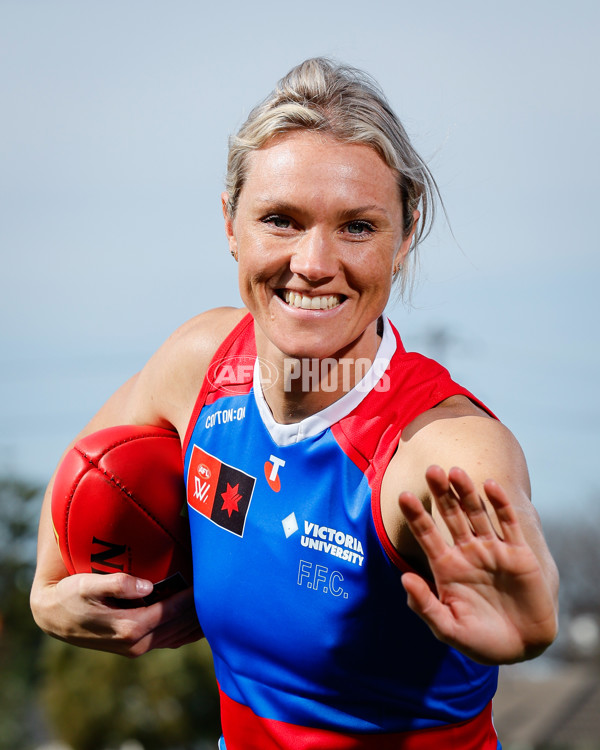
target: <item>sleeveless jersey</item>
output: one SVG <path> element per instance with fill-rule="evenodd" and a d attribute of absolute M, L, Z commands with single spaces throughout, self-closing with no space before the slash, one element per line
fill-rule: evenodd
<path fill-rule="evenodd" d="M 480 665 L 437 640 L 423 621 L 408 608 L 400 577 L 408 567 L 391 543 L 383 526 L 379 501 L 383 473 L 395 451 L 403 428 L 421 413 L 457 393 L 478 401 L 453 381 L 442 366 L 420 355 L 406 352 L 396 331 L 387 320 L 377 357 L 361 382 L 334 404 L 298 423 L 283 426 L 274 421 L 261 389 L 268 387 L 267 362 L 263 362 L 261 385 L 252 318 L 248 315 L 237 325 L 216 353 L 199 395 L 184 444 L 185 472 L 192 537 L 195 599 L 199 619 L 212 650 L 221 699 L 223 733 L 227 750 L 389 749 L 400 750 L 496 750 L 500 747 L 491 722 L 491 700 L 496 688 L 498 669 Z"/>

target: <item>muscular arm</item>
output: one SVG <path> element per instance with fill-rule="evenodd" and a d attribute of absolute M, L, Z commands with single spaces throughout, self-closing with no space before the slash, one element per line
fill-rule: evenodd
<path fill-rule="evenodd" d="M 75 644 L 134 656 L 156 647 L 176 646 L 197 638 L 200 632 L 194 614 L 191 592 L 184 592 L 150 606 L 132 610 L 115 608 L 106 602 L 112 598 L 136 599 L 147 595 L 152 587 L 150 583 L 121 573 L 103 576 L 88 574 L 68 576 L 53 535 L 50 507 L 54 476 L 48 485 L 40 517 L 37 564 L 31 595 L 31 608 L 37 623 L 47 633 Z M 148 362 L 144 369 L 118 389 L 91 420 L 76 439 L 106 427 L 123 424 L 154 425 L 175 430 L 183 438 L 206 369 L 219 344 L 245 312 L 232 309 L 219 309 L 200 315 L 177 330 Z"/>
<path fill-rule="evenodd" d="M 411 607 L 425 620 L 437 637 L 482 662 L 500 663 L 529 659 L 544 650 L 556 636 L 558 574 L 546 545 L 537 514 L 531 502 L 527 469 L 520 446 L 508 430 L 462 397 L 456 397 L 418 418 L 407 430 L 385 477 L 382 492 L 382 510 L 387 531 L 401 554 L 407 554 L 417 569 L 435 582 L 435 596 L 427 582 L 415 574 L 407 574 L 403 579 Z"/>

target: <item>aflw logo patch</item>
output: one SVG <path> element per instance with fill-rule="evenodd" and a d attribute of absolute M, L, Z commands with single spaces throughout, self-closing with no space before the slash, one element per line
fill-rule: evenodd
<path fill-rule="evenodd" d="M 194 445 L 189 466 L 187 481 L 187 501 L 192 508 L 204 515 L 217 525 L 241 537 L 243 536 L 246 517 L 251 500 L 256 479 L 242 471 L 223 462 Z"/>

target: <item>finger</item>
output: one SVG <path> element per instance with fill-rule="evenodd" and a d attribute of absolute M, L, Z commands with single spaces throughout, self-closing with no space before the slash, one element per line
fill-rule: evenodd
<path fill-rule="evenodd" d="M 503 488 L 494 480 L 488 479 L 484 484 L 484 488 L 486 495 L 493 507 L 499 522 L 504 541 L 511 544 L 520 545 L 525 543 L 523 532 L 514 508 Z"/>
<path fill-rule="evenodd" d="M 202 637 L 194 606 L 190 589 L 153 604 L 132 609 L 116 610 L 111 617 L 111 621 L 120 652 L 127 656 L 136 657 L 154 648 L 174 647 L 179 644 Z"/>
<path fill-rule="evenodd" d="M 187 589 L 159 602 L 146 607 L 142 621 L 145 632 L 133 649 L 133 654 L 138 655 L 154 648 L 174 648 L 199 639 L 204 636 L 198 621 L 194 603 L 193 590 Z"/>
<path fill-rule="evenodd" d="M 190 644 L 200 640 L 204 638 L 204 633 L 201 627 L 197 626 L 188 635 L 184 637 L 177 643 L 169 644 L 164 647 L 171 648 L 178 648 L 181 646 Z"/>
<path fill-rule="evenodd" d="M 450 623 L 450 618 L 446 608 L 434 594 L 424 580 L 414 573 L 405 573 L 400 580 L 407 593 L 407 603 L 411 610 L 425 621 L 436 637 L 441 639 L 443 634 L 449 631 Z"/>
<path fill-rule="evenodd" d="M 426 472 L 426 479 L 435 501 L 436 506 L 455 543 L 459 544 L 471 541 L 473 535 L 473 531 L 446 474 L 440 466 L 430 466 Z"/>
<path fill-rule="evenodd" d="M 188 588 L 150 606 L 156 607 L 161 614 L 161 620 L 166 622 L 178 619 L 184 616 L 192 616 L 197 621 L 193 588 Z"/>
<path fill-rule="evenodd" d="M 399 505 L 413 535 L 431 562 L 448 553 L 448 546 L 431 516 L 424 508 L 422 503 L 413 493 L 403 492 L 399 497 Z"/>
<path fill-rule="evenodd" d="M 467 473 L 462 468 L 454 467 L 449 471 L 449 479 L 455 491 L 461 506 L 472 528 L 474 534 L 481 538 L 497 539 L 497 535 L 485 505 L 473 482 Z"/>
<path fill-rule="evenodd" d="M 148 618 L 146 621 L 148 628 L 154 631 L 160 631 L 160 629 L 173 630 L 181 627 L 182 622 L 185 627 L 198 627 L 198 621 L 193 594 L 193 589 L 190 588 L 169 597 L 146 607 Z"/>
<path fill-rule="evenodd" d="M 175 648 L 198 640 L 203 637 L 203 633 L 197 621 L 181 620 L 183 621 L 166 623 L 149 632 L 144 634 L 139 640 L 131 645 L 127 655 L 135 657 L 139 656 L 151 650 L 165 648 Z"/>
<path fill-rule="evenodd" d="M 178 622 L 175 628 L 172 623 L 170 627 L 162 626 L 153 633 L 151 637 L 150 648 L 177 648 L 183 645 L 197 641 L 204 637 L 203 631 L 196 620 L 191 620 Z"/>

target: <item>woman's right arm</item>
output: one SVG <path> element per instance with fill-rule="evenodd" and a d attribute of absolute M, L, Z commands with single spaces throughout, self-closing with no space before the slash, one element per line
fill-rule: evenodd
<path fill-rule="evenodd" d="M 192 590 L 183 591 L 155 604 L 137 608 L 120 608 L 114 605 L 114 599 L 141 599 L 153 590 L 151 582 L 121 573 L 107 575 L 87 574 L 69 575 L 56 544 L 51 520 L 51 499 L 54 476 L 47 487 L 40 518 L 37 565 L 31 593 L 31 608 L 37 624 L 48 634 L 76 645 L 132 656 L 137 656 L 154 648 L 176 647 L 198 639 L 202 634 L 195 613 Z M 175 430 L 183 437 L 206 369 L 219 344 L 244 313 L 238 310 L 220 309 L 199 316 L 178 330 L 149 361 L 142 371 L 125 383 L 106 403 L 71 444 L 69 448 L 81 437 L 109 426 L 130 424 L 159 426 Z"/>

